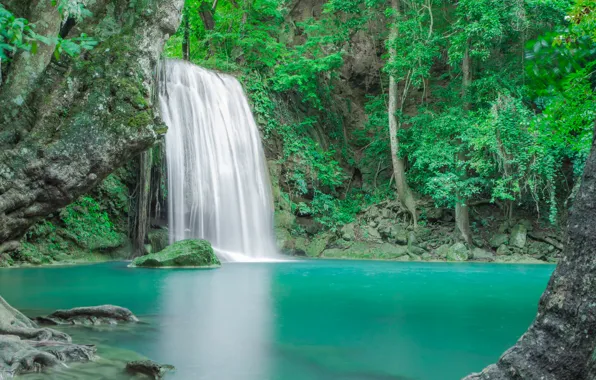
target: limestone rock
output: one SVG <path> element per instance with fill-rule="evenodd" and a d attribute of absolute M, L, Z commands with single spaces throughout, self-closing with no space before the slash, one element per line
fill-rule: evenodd
<path fill-rule="evenodd" d="M 505 245 L 509 243 L 509 236 L 505 234 L 495 234 L 489 241 L 489 244 L 491 247 L 496 249 L 502 245 Z"/>
<path fill-rule="evenodd" d="M 332 239 L 332 235 L 328 233 L 319 235 L 314 238 L 306 245 L 305 250 L 307 256 L 312 257 L 319 257 L 324 250 Z"/>
<path fill-rule="evenodd" d="M 214 253 L 210 243 L 204 240 L 194 240 L 190 239 L 177 242 L 167 247 L 160 252 L 138 258 L 133 261 L 130 266 L 135 267 L 165 268 L 170 267 L 195 267 L 212 268 L 221 266 L 220 261 Z"/>
<path fill-rule="evenodd" d="M 138 318 L 128 309 L 111 305 L 105 305 L 93 307 L 82 307 L 66 310 L 59 310 L 46 317 L 38 317 L 33 320 L 41 324 L 60 325 L 72 324 L 75 325 L 99 325 L 104 324 L 115 325 L 121 323 L 138 322 Z"/>
<path fill-rule="evenodd" d="M 469 258 L 469 251 L 465 245 L 466 244 L 464 244 L 460 242 L 453 245 L 448 249 L 446 255 L 446 259 L 449 261 L 467 261 Z"/>
<path fill-rule="evenodd" d="M 380 234 L 377 230 L 377 229 L 369 225 L 370 226 L 365 226 L 363 229 L 363 235 L 364 240 L 372 242 L 376 242 L 378 243 L 382 242 L 382 239 Z"/>
<path fill-rule="evenodd" d="M 447 256 L 447 252 L 449 251 L 450 247 L 448 244 L 445 244 L 435 249 L 435 254 L 440 258 L 446 258 Z"/>
<path fill-rule="evenodd" d="M 527 238 L 527 229 L 525 225 L 521 224 L 517 224 L 517 225 L 513 227 L 511 232 L 510 239 L 510 245 L 519 248 L 524 248 L 526 244 Z"/>
<path fill-rule="evenodd" d="M 406 245 L 408 242 L 408 232 L 403 226 L 398 224 L 395 224 L 391 227 L 390 232 L 390 238 L 399 244 Z"/>
<path fill-rule="evenodd" d="M 499 256 L 507 256 L 512 254 L 512 251 L 507 246 L 503 244 L 497 249 L 496 254 Z"/>
<path fill-rule="evenodd" d="M 350 223 L 342 227 L 341 232 L 342 238 L 347 241 L 351 241 L 355 240 L 355 227 L 354 223 Z"/>
<path fill-rule="evenodd" d="M 495 257 L 495 256 L 492 252 L 479 248 L 474 248 L 472 251 L 472 258 L 475 260 L 489 261 L 493 261 Z"/>
<path fill-rule="evenodd" d="M 143 361 L 135 361 L 127 363 L 126 368 L 126 372 L 133 375 L 141 374 L 155 380 L 162 379 L 168 371 L 175 370 L 174 366 L 168 365 L 162 365 L 149 360 L 145 360 Z"/>

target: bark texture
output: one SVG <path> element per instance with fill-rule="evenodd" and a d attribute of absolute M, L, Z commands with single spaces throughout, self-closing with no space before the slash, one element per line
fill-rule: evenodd
<path fill-rule="evenodd" d="M 152 162 L 153 153 L 152 149 L 148 149 L 140 155 L 139 184 L 139 193 L 137 203 L 137 215 L 134 232 L 133 241 L 133 253 L 132 258 L 143 256 L 145 253 L 145 243 L 149 227 L 149 217 L 151 205 L 151 184 Z"/>
<path fill-rule="evenodd" d="M 0 209 L 0 246 L 19 239 L 32 224 L 69 203 L 89 190 L 116 168 L 148 148 L 167 130 L 153 106 L 151 97 L 154 80 L 154 68 L 167 38 L 176 31 L 179 24 L 183 0 L 155 0 L 140 2 L 131 2 L 119 0 L 97 0 L 88 6 L 93 15 L 71 29 L 68 38 L 86 33 L 99 41 L 99 46 L 74 59 L 63 56 L 59 61 L 53 58 L 40 71 L 36 57 L 35 72 L 39 72 L 34 83 L 18 80 L 24 71 L 18 57 L 8 69 L 8 83 L 17 83 L 22 99 L 16 100 L 11 86 L 0 87 Z M 9 10 L 12 3 L 21 12 L 29 8 L 32 15 L 38 1 L 8 1 Z"/>
<path fill-rule="evenodd" d="M 399 157 L 399 141 L 397 137 L 397 133 L 400 126 L 396 114 L 398 110 L 398 86 L 396 78 L 390 75 L 389 94 L 389 101 L 388 110 L 390 143 L 393 171 L 395 179 L 398 196 L 400 201 L 412 216 L 414 226 L 417 227 L 417 217 L 416 202 L 412 192 L 407 182 L 405 171 L 405 164 L 403 159 Z M 394 41 L 398 36 L 397 26 L 393 26 L 390 36 L 390 42 Z M 392 0 L 392 6 L 398 14 L 400 10 L 399 0 Z M 395 47 L 390 47 L 390 56 L 393 61 L 396 57 L 397 53 Z"/>
<path fill-rule="evenodd" d="M 462 238 L 469 246 L 473 246 L 473 239 L 470 225 L 469 208 L 467 204 L 468 200 L 460 194 L 456 195 L 458 197 L 455 209 L 456 219 L 456 228 Z M 469 111 L 470 105 L 468 99 L 467 100 L 470 85 L 472 81 L 471 72 L 471 60 L 469 48 L 466 48 L 462 63 L 462 96 L 464 109 Z M 466 156 L 465 152 L 460 151 L 457 157 L 464 169 L 463 177 L 467 179 L 467 173 L 465 173 L 465 166 Z"/>
<path fill-rule="evenodd" d="M 547 288 L 540 301 L 536 319 L 528 330 L 519 340 L 517 344 L 504 353 L 498 362 L 488 367 L 481 373 L 468 376 L 465 380 L 592 380 L 596 378 L 595 364 L 596 352 L 596 230 L 596 138 L 584 170 L 583 180 L 570 217 L 568 229 L 568 239 L 563 256 L 551 278 Z"/>

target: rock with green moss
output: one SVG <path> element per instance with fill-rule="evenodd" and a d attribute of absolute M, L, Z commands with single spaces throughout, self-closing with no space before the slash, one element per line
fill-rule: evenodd
<path fill-rule="evenodd" d="M 204 240 L 183 240 L 170 245 L 160 252 L 137 258 L 129 265 L 133 267 L 164 268 L 181 267 L 206 268 L 216 268 L 221 266 L 220 261 L 214 253 L 210 243 Z"/>
<path fill-rule="evenodd" d="M 156 253 L 161 251 L 167 247 L 169 243 L 169 234 L 168 230 L 164 229 L 151 229 L 148 234 L 148 239 L 152 248 L 152 253 Z"/>
<path fill-rule="evenodd" d="M 469 258 L 469 251 L 466 246 L 462 243 L 456 243 L 447 250 L 446 255 L 446 259 L 449 261 L 467 261 Z"/>
<path fill-rule="evenodd" d="M 319 257 L 333 238 L 333 234 L 328 233 L 324 233 L 317 236 L 312 239 L 307 245 L 305 251 L 308 257 Z"/>

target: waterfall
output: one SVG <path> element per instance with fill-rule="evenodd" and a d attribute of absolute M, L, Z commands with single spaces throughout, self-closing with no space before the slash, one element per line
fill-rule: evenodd
<path fill-rule="evenodd" d="M 273 204 L 269 179 L 259 132 L 241 85 L 234 77 L 207 70 L 183 61 L 168 60 L 161 64 L 159 71 L 159 100 L 162 116 L 169 129 L 166 135 L 166 157 L 168 184 L 168 208 L 170 243 L 191 238 L 198 238 L 210 241 L 219 257 L 226 261 L 259 261 L 275 258 L 276 251 L 273 229 Z"/>

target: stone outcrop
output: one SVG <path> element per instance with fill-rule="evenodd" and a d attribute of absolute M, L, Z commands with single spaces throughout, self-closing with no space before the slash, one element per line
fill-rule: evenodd
<path fill-rule="evenodd" d="M 167 129 L 154 108 L 152 100 L 152 90 L 154 83 L 154 69 L 167 38 L 175 32 L 180 22 L 183 0 L 159 0 L 127 4 L 114 0 L 89 1 L 88 9 L 93 15 L 69 29 L 61 32 L 71 39 L 86 33 L 100 43 L 93 49 L 73 59 L 64 55 L 58 59 L 50 59 L 42 55 L 53 54 L 53 49 L 27 59 L 16 59 L 8 66 L 2 65 L 7 76 L 6 83 L 0 89 L 0 169 L 0 247 L 19 239 L 33 223 L 70 203 L 96 185 L 111 172 L 152 145 Z M 17 1 L 6 1 L 7 9 L 18 9 L 19 15 L 35 23 L 45 14 L 37 9 L 33 0 Z M 59 20 L 51 32 L 57 35 L 60 24 Z M 23 72 L 28 72 L 27 81 L 20 80 Z"/>
<path fill-rule="evenodd" d="M 126 368 L 126 373 L 133 375 L 143 375 L 151 379 L 158 380 L 163 378 L 167 372 L 175 369 L 174 366 L 169 365 L 165 365 L 159 364 L 149 360 L 145 360 L 143 361 L 135 361 L 127 363 Z"/>
<path fill-rule="evenodd" d="M 136 258 L 129 266 L 133 267 L 160 268 L 184 267 L 201 268 L 216 268 L 221 266 L 220 262 L 213 250 L 210 243 L 204 240 L 184 240 L 175 243 L 167 247 L 160 252 Z"/>
<path fill-rule="evenodd" d="M 93 360 L 96 356 L 96 346 L 72 344 L 70 336 L 52 329 L 38 327 L 37 324 L 9 305 L 4 299 L 0 296 L 0 378 L 9 377 L 30 372 L 36 372 L 70 362 L 83 362 Z"/>
<path fill-rule="evenodd" d="M 124 323 L 138 322 L 138 318 L 128 309 L 111 305 L 102 305 L 104 306 L 86 307 L 82 307 L 66 310 L 59 310 L 45 317 L 38 317 L 33 319 L 40 324 L 53 325 L 98 325 L 105 324 L 114 325 Z"/>

